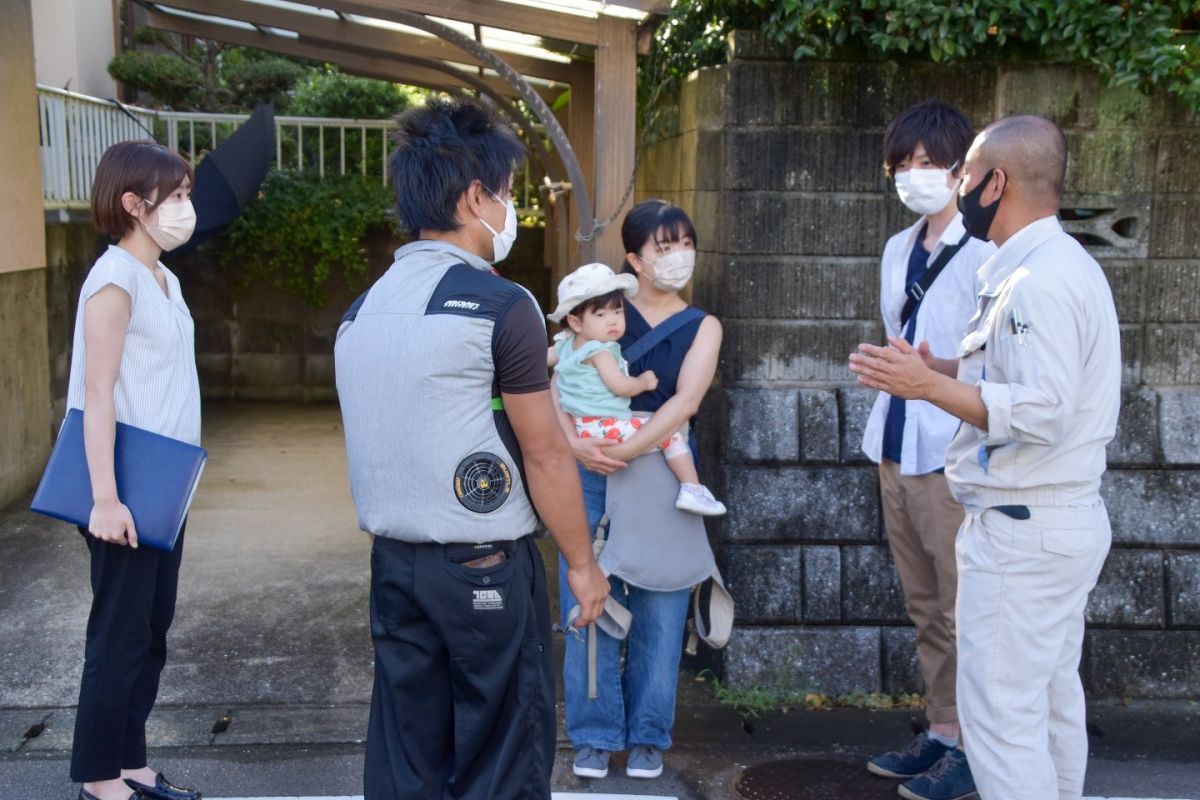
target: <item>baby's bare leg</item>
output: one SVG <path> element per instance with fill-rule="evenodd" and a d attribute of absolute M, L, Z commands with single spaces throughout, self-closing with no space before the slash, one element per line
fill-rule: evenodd
<path fill-rule="evenodd" d="M 700 484 L 694 460 L 686 441 L 680 434 L 676 433 L 669 439 L 662 443 L 662 449 L 667 460 L 668 466 L 681 484 Z"/>
<path fill-rule="evenodd" d="M 667 459 L 667 465 L 681 484 L 699 484 L 699 479 L 694 462 L 689 453 L 675 456 Z"/>

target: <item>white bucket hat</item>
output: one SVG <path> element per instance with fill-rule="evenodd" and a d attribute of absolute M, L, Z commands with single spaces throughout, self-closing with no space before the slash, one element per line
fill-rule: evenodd
<path fill-rule="evenodd" d="M 638 292 L 638 282 L 635 276 L 627 274 L 616 274 L 606 265 L 599 263 L 590 263 L 579 268 L 564 278 L 559 284 L 557 294 L 559 303 L 553 313 L 547 315 L 552 322 L 559 323 L 573 309 L 585 301 L 619 290 L 623 292 L 626 298 L 631 298 Z"/>

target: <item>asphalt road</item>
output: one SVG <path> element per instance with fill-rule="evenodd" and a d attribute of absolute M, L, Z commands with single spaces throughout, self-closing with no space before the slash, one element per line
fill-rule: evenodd
<path fill-rule="evenodd" d="M 368 538 L 358 531 L 346 481 L 342 435 L 336 407 L 235 404 L 206 408 L 205 445 L 214 453 L 189 521 L 177 616 L 157 707 L 148 727 L 154 764 L 184 784 L 200 786 L 208 798 L 354 796 L 361 792 L 362 745 L 372 670 L 367 615 Z M 0 513 L 0 800 L 69 800 L 76 796 L 67 765 L 88 603 L 86 547 L 72 528 L 17 508 Z M 557 791 L 666 796 L 686 800 L 733 800 L 731 786 L 746 765 L 787 757 L 833 758 L 860 765 L 869 755 L 903 745 L 911 733 L 912 713 L 854 711 L 777 713 L 747 721 L 713 699 L 710 688 L 693 680 L 697 665 L 684 662 L 675 740 L 663 778 L 648 783 L 624 777 L 618 755 L 609 779 L 585 784 L 572 776 L 564 733 L 553 784 Z M 1200 708 L 1193 702 L 1094 703 L 1088 711 L 1093 731 L 1088 793 L 1097 797 L 1200 800 Z M 857 797 L 851 788 L 837 797 Z"/>

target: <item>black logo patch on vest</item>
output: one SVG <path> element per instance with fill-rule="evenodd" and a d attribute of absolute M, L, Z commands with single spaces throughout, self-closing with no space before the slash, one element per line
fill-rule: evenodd
<path fill-rule="evenodd" d="M 512 488 L 512 480 L 509 468 L 498 456 L 485 452 L 478 452 L 468 456 L 460 462 L 454 473 L 454 490 L 457 498 L 464 507 L 473 512 L 483 514 L 495 511 L 507 500 Z"/>

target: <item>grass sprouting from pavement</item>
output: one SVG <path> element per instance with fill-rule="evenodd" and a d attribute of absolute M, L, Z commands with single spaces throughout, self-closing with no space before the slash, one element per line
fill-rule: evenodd
<path fill-rule="evenodd" d="M 832 695 L 808 690 L 790 691 L 758 686 L 742 687 L 732 687 L 722 682 L 708 669 L 697 674 L 696 681 L 711 684 L 714 698 L 719 702 L 729 706 L 744 717 L 759 717 L 767 713 L 777 711 L 785 714 L 793 710 L 829 710 L 843 708 L 874 710 L 901 709 L 923 709 L 925 704 L 922 697 L 917 694 L 890 695 L 876 692 L 856 691 L 848 694 Z"/>

